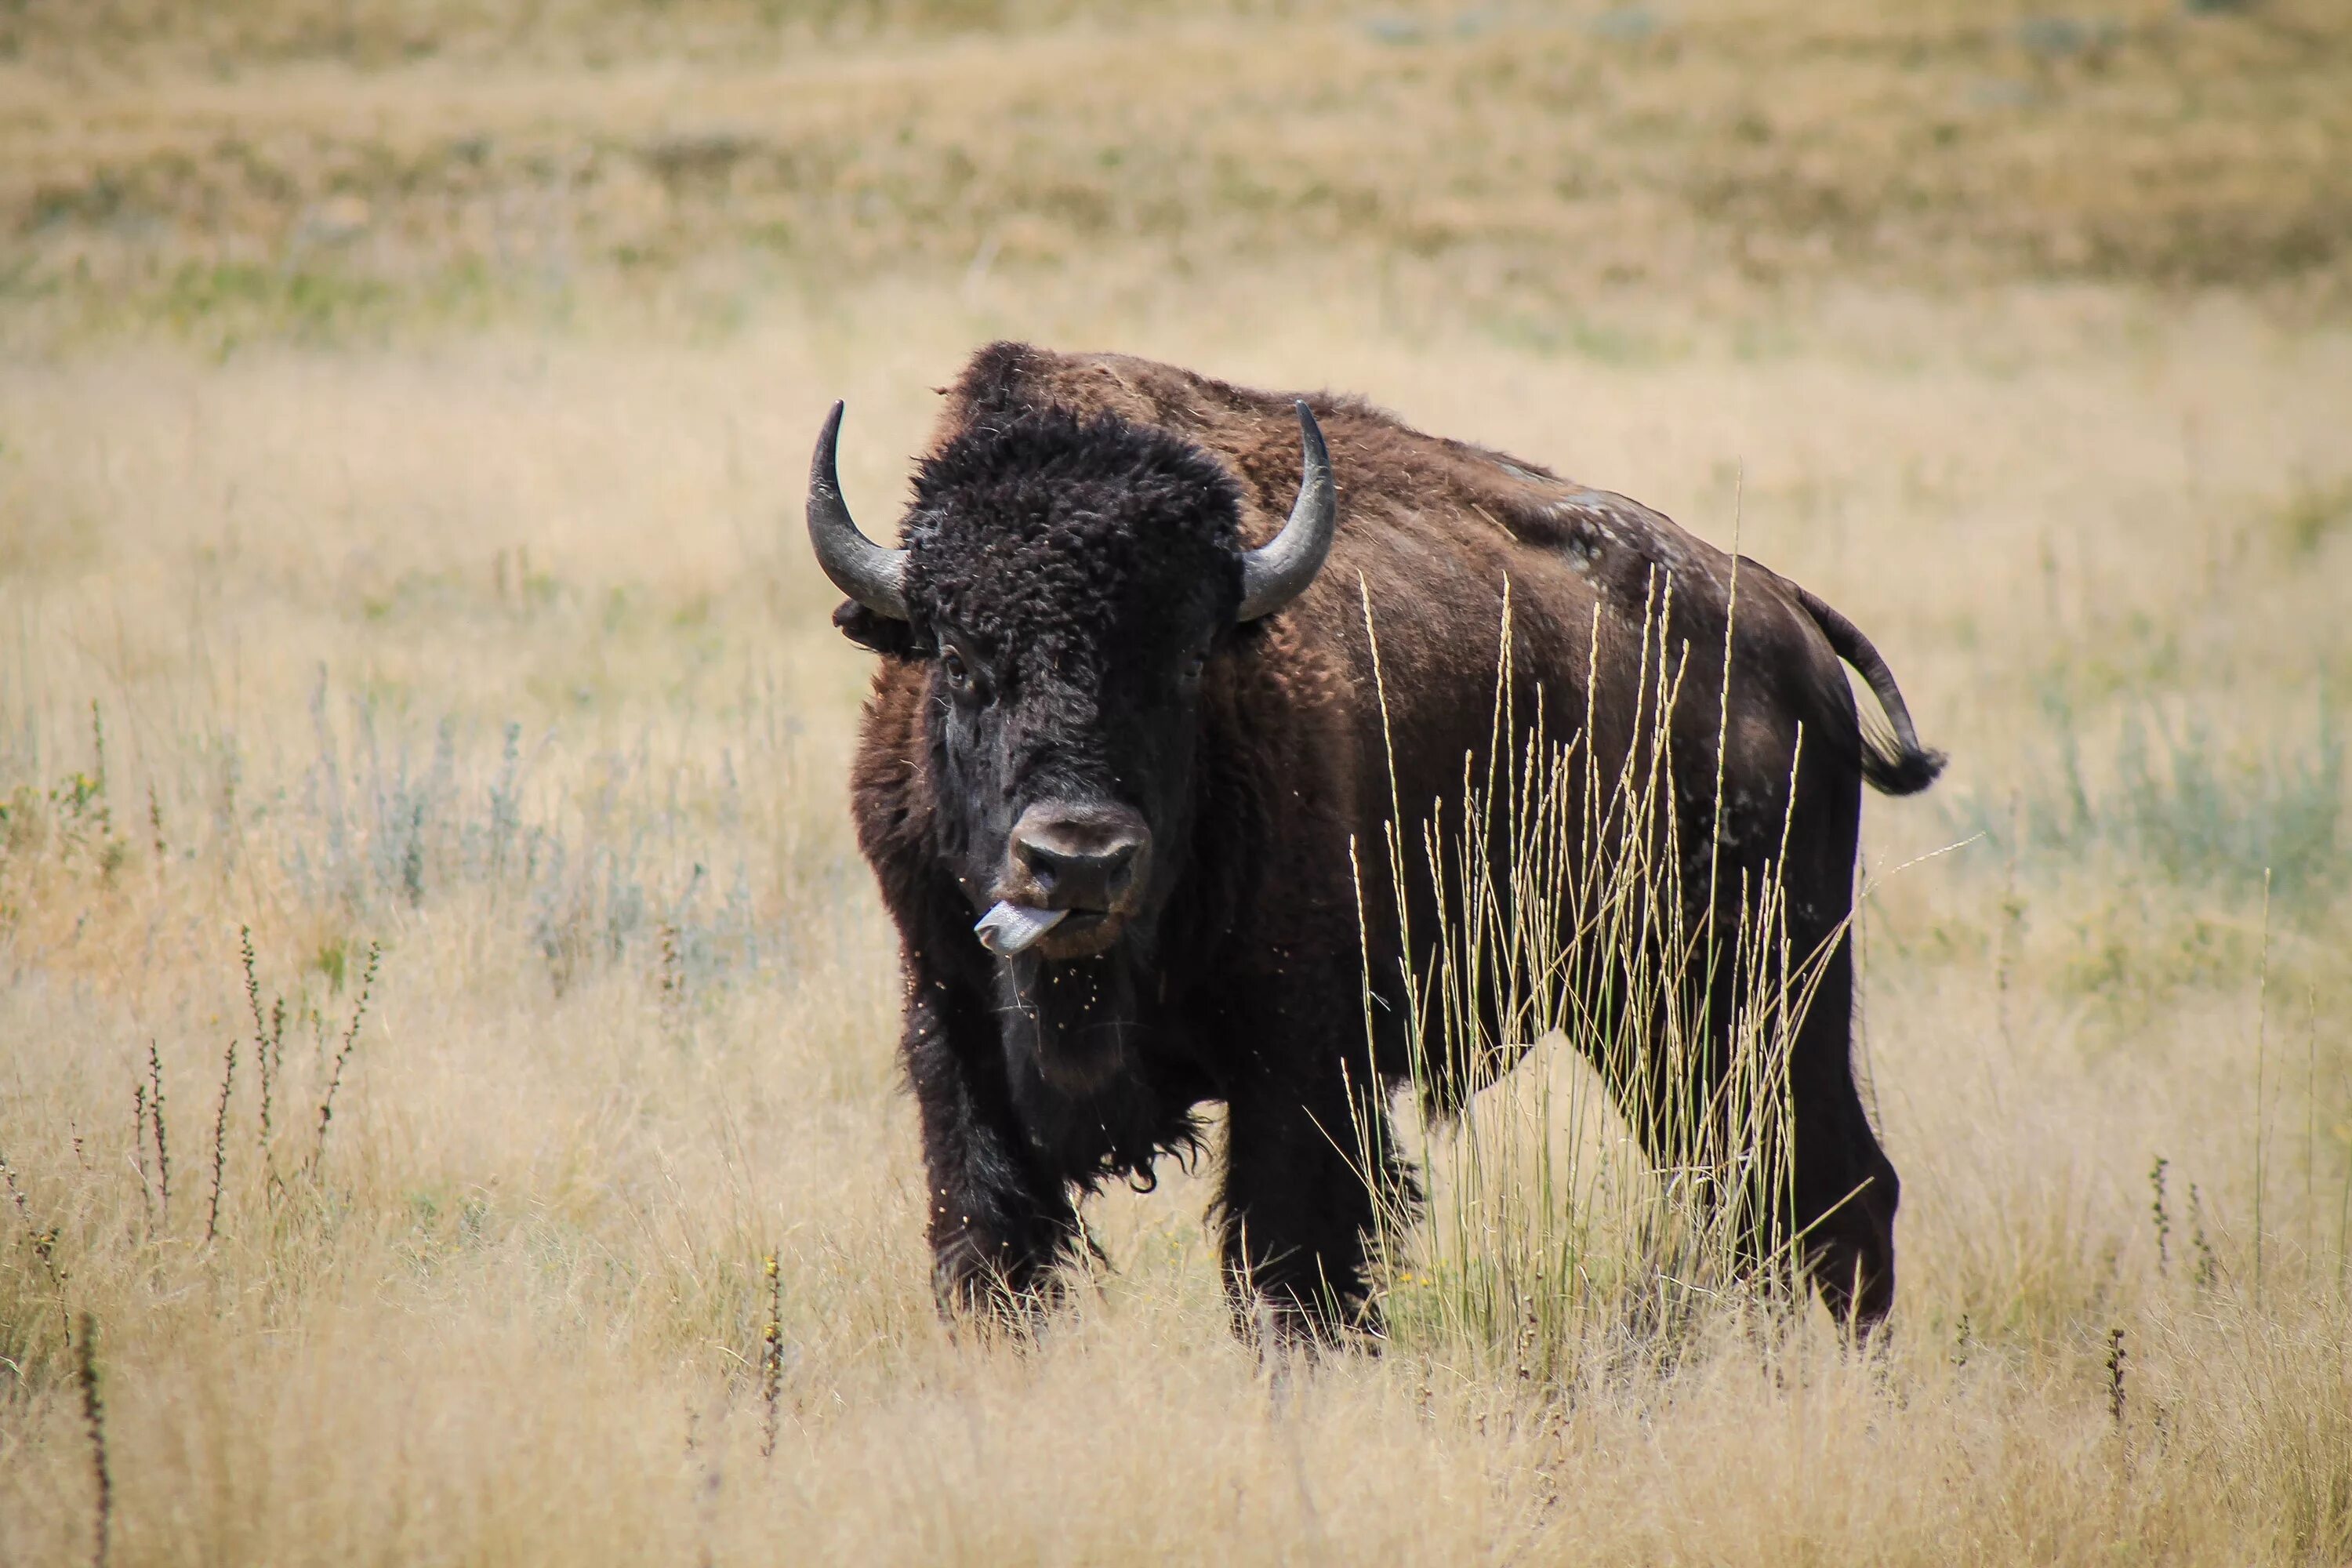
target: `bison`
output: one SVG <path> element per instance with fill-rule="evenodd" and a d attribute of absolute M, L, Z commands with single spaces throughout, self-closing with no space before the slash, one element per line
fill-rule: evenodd
<path fill-rule="evenodd" d="M 978 352 L 951 388 L 893 550 L 871 543 L 852 521 L 836 480 L 837 404 L 815 445 L 805 516 L 818 562 L 848 598 L 833 618 L 847 637 L 879 655 L 850 782 L 856 831 L 902 944 L 904 1070 L 919 1111 L 935 1289 L 945 1315 L 1024 1322 L 1061 1290 L 1062 1267 L 1091 1247 L 1077 1205 L 1111 1178 L 1149 1186 L 1156 1161 L 1201 1150 L 1200 1107 L 1223 1102 L 1226 1137 L 1214 1220 L 1237 1321 L 1325 1342 L 1374 1324 L 1369 1249 L 1380 1205 L 1411 1205 L 1415 1178 L 1385 1135 L 1390 1096 L 1411 1078 L 1446 1112 L 1476 1085 L 1460 1063 L 1432 1077 L 1404 943 L 1433 941 L 1438 888 L 1363 874 L 1391 822 L 1426 823 L 1501 741 L 1585 733 L 1602 765 L 1639 746 L 1658 649 L 1685 653 L 1671 715 L 1671 825 L 1720 866 L 1681 893 L 1736 921 L 1768 880 L 1780 889 L 1788 950 L 1817 958 L 1786 1060 L 1786 1190 L 1758 1210 L 1754 1250 L 1793 1258 L 1834 1312 L 1864 1332 L 1891 1309 L 1898 1187 L 1852 1073 L 1851 917 L 1862 784 L 1907 795 L 1937 775 L 1885 662 L 1854 625 L 1791 581 L 1716 550 L 1652 510 L 1484 447 L 1427 436 L 1354 397 L 1263 394 L 1142 359 L 996 343 Z M 1737 967 L 1683 950 L 1673 956 L 1724 1030 L 1739 1004 Z M 1843 665 L 1863 676 L 1888 725 L 1864 725 Z M 1724 1052 L 1697 1052 L 1688 1071 L 1720 1072 Z M 1497 727 L 1497 680 L 1508 678 L 1510 723 Z M 1625 1107 L 1639 1130 L 1658 1114 L 1644 1101 Z"/>

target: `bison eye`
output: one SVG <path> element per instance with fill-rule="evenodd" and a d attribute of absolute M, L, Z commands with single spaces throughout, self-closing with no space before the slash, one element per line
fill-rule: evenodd
<path fill-rule="evenodd" d="M 1186 657 L 1180 668 L 1180 679 L 1188 687 L 1198 683 L 1202 678 L 1207 662 L 1207 653 L 1196 652 Z"/>
<path fill-rule="evenodd" d="M 940 657 L 941 670 L 952 692 L 960 697 L 971 695 L 973 686 L 972 675 L 965 660 L 958 650 L 950 647 L 942 650 Z"/>

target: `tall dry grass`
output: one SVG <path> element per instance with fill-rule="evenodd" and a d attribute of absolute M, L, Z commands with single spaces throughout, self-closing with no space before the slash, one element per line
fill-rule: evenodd
<path fill-rule="evenodd" d="M 1417 887 L 1433 889 L 1434 931 L 1403 930 L 1394 953 L 1366 939 L 1366 1026 L 1376 1028 L 1373 975 L 1395 966 L 1413 1027 L 1407 1084 L 1419 1161 L 1434 1184 L 1402 1194 L 1376 1214 L 1374 1252 L 1385 1268 L 1390 1342 L 1507 1363 L 1521 1378 L 1564 1381 L 1591 1355 L 1669 1364 L 1692 1331 L 1742 1316 L 1782 1320 L 1804 1237 L 1792 1201 L 1791 1057 L 1832 947 L 1792 931 L 1780 870 L 1790 854 L 1792 816 L 1757 880 L 1686 839 L 1672 730 L 1698 650 L 1669 645 L 1673 589 L 1654 583 L 1640 641 L 1633 741 L 1615 766 L 1594 752 L 1597 670 L 1581 725 L 1560 738 L 1515 714 L 1511 601 L 1500 618 L 1488 764 L 1465 757 L 1460 789 L 1417 825 L 1393 801 L 1381 855 L 1356 873 L 1408 910 Z M 1358 1169 L 1379 1171 L 1401 1154 L 1373 1118 L 1354 1127 Z M 1375 604 L 1362 603 L 1379 700 L 1388 712 Z M 1728 994 L 1710 997 L 1685 975 L 1728 976 Z M 1717 701 L 1716 749 L 1722 757 L 1731 710 Z M 1482 1095 L 1475 1113 L 1454 1114 L 1465 1083 Z M 1703 862 L 1706 886 L 1685 882 Z"/>
<path fill-rule="evenodd" d="M 1978 260 L 1937 274 L 1895 227 L 1876 263 L 1832 249 L 1792 287 L 1720 267 L 1672 202 L 1558 195 L 1554 236 L 1608 220 L 1683 258 L 1591 296 L 1478 293 L 1525 240 L 1468 188 L 1461 244 L 1420 256 L 1402 232 L 1300 247 L 1231 189 L 1172 209 L 1182 245 L 1073 228 L 1024 181 L 1102 146 L 1100 97 L 1039 94 L 1045 124 L 929 256 L 828 279 L 697 272 L 696 245 L 755 198 L 677 197 L 683 243 L 637 291 L 573 279 L 570 315 L 539 309 L 542 251 L 394 218 L 467 210 L 389 177 L 343 250 L 288 237 L 337 192 L 297 177 L 252 218 L 60 217 L 17 252 L 58 271 L 5 302 L 0 426 L 0 1561 L 116 1561 L 1340 1560 L 2336 1562 L 2352 1552 L 2352 1322 L 2345 1294 L 2351 842 L 2343 759 L 2352 335 L 2301 281 L 2250 295 L 2169 291 L 2145 250 L 2115 279 L 2003 261 L 1948 194 L 1927 203 Z M 1635 1287 L 1658 1191 L 1570 1051 L 1537 1059 L 1423 1140 L 1437 1213 L 1396 1249 L 1389 1355 L 1269 1366 L 1230 1342 L 1196 1174 L 1094 1205 L 1111 1265 L 1024 1353 L 953 1342 L 931 1316 L 909 1110 L 894 1088 L 895 948 L 848 837 L 842 783 L 865 657 L 839 640 L 793 522 L 804 447 L 832 396 L 859 409 L 845 479 L 862 516 L 885 517 L 938 385 L 975 341 L 1002 331 L 1151 353 L 1264 385 L 1331 384 L 1633 494 L 1802 580 L 1870 629 L 1953 773 L 1924 801 L 1871 805 L 1861 915 L 1864 1065 L 1904 1190 L 1901 1299 L 1884 1350 L 1856 1357 L 1821 1317 L 1688 1311 L 1667 1355 L 1644 1353 L 1622 1296 L 1594 1290 L 1523 1354 L 1519 1295 L 1455 1312 L 1472 1272 L 1544 1287 L 1543 1258 L 1614 1260 Z M 163 39 L 138 97 L 13 96 L 7 176 L 31 191 L 58 158 L 117 168 L 102 132 L 183 145 L 195 179 L 237 127 L 342 125 L 545 111 L 551 145 L 637 137 L 720 72 L 483 48 L 471 86 L 365 55 L 274 63 L 234 41 L 228 82 Z M 2150 160 L 2156 193 L 2196 191 L 2198 136 L 2231 141 L 2296 36 L 2295 82 L 2326 76 L 2336 37 L 2282 5 L 2254 24 L 2147 16 L 2036 122 L 1978 106 L 2020 159 L 2163 90 L 2209 107 L 2193 132 L 2158 117 L 2080 155 Z M 842 124 L 872 98 L 939 115 L 1164 43 L 1012 12 L 1011 31 L 842 45 Z M 1395 179 L 1442 192 L 1493 33 L 1392 42 L 1358 30 L 1323 52 L 1339 106 L 1360 66 Z M 1968 80 L 1967 40 L 1889 23 L 1885 52 L 1817 50 L 1809 66 L 1849 83 L 1854 159 L 1916 121 L 1885 75 L 1916 44 L 1927 82 Z M 1625 81 L 1734 136 L 1736 41 L 1696 16 L 1632 49 Z M 2272 214 L 2305 209 L 2336 132 L 2281 86 L 2299 141 L 2235 191 Z M 1239 17 L 1181 34 L 1217 62 L 1342 19 Z M 474 315 L 420 309 L 407 281 L 476 259 L 493 286 Z M 219 247 L 278 292 L 153 294 Z M 1215 72 L 1181 73 L 1165 99 L 1108 67 L 1088 90 L 1181 108 Z M 2037 59 L 2009 18 L 1981 36 L 1990 58 Z M 1596 168 L 1639 151 L 1636 120 L 1596 142 Z M 332 289 L 374 278 L 393 293 L 354 316 Z"/>
<path fill-rule="evenodd" d="M 931 1321 L 912 1188 L 912 1126 L 893 1088 L 891 946 L 845 835 L 840 777 L 860 670 L 787 526 L 803 415 L 837 390 L 876 411 L 849 481 L 875 511 L 970 323 L 881 304 L 836 350 L 795 335 L 696 354 L 527 344 L 363 357 L 256 354 L 217 368 L 133 351 L 8 374 L 8 798 L 5 1156 L 25 1200 L 6 1256 L 8 1554 L 59 1561 L 86 1550 L 94 1493 L 67 1322 L 97 1321 L 119 1559 L 456 1554 L 571 1559 L 801 1550 L 813 1556 L 1459 1555 L 2305 1558 L 2342 1550 L 2344 1103 L 2341 826 L 2301 895 L 2273 897 L 2264 952 L 2258 868 L 2168 862 L 2123 826 L 2076 839 L 2005 831 L 2065 780 L 2045 759 L 2071 746 L 2094 821 L 2139 822 L 2132 789 L 2179 816 L 2317 811 L 2326 739 L 2311 679 L 2344 676 L 2321 565 L 2260 532 L 2295 496 L 2273 477 L 2326 464 L 2346 383 L 2340 344 L 2269 337 L 2252 318 L 2158 326 L 2121 371 L 2091 328 L 2027 373 L 1983 368 L 1949 316 L 1895 313 L 1931 363 L 1891 364 L 1818 322 L 1810 349 L 1760 363 L 1721 349 L 1659 368 L 1332 339 L 1312 321 L 1243 343 L 1107 321 L 1104 334 L 1265 381 L 1309 363 L 1437 427 L 1468 429 L 1659 499 L 1721 537 L 1738 486 L 1746 547 L 1797 572 L 1876 631 L 1957 766 L 1939 801 L 1873 808 L 1864 919 L 1868 1066 L 1906 1191 L 1903 1301 L 1883 1360 L 1846 1357 L 1821 1321 L 1773 1337 L 1702 1326 L 1669 1367 L 1593 1355 L 1549 1372 L 1440 1334 L 1276 1380 L 1227 1341 L 1192 1177 L 1094 1216 L 1116 1266 L 1030 1355 L 958 1349 Z M 1568 1068 L 1516 1077 L 1472 1111 L 1496 1148 L 1538 1149 L 1530 1115 L 1591 1091 Z M 2213 791 L 2126 763 L 2125 727 L 2196 713 Z M 2216 432 L 2194 490 L 2137 477 L 2135 434 L 2201 410 Z M 167 1221 L 139 1169 L 132 1103 L 156 1045 L 174 1185 Z M 2242 528 L 2248 540 L 2211 593 L 2102 542 L 2132 535 L 2181 561 Z M 263 1016 L 286 999 L 268 1141 L 238 932 L 251 926 Z M 223 1049 L 247 1053 L 227 1098 L 219 1235 L 204 1239 Z M 383 956 L 320 1149 L 318 1120 L 373 942 Z M 2170 1256 L 2159 1268 L 2147 1169 L 2169 1159 Z M 764 1459 L 763 1333 L 778 1323 L 776 1452 Z M 2126 1331 L 2125 1422 L 2110 1419 L 2106 1334 Z M 2106 665 L 2170 658 L 2170 679 L 2104 680 Z M 2063 721 L 2030 706 L 2046 681 L 2074 693 Z M 2076 531 L 2034 547 L 2063 496 Z M 1441 1194 L 1465 1156 L 1430 1147 Z M 2231 405 L 2309 412 L 2231 422 Z"/>

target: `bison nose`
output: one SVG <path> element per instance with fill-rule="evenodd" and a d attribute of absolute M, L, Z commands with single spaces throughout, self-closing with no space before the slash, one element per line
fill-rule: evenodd
<path fill-rule="evenodd" d="M 1011 854 L 1019 870 L 1048 908 L 1106 911 L 1118 907 L 1135 891 L 1148 855 L 1149 833 L 1140 821 L 1126 809 L 1034 805 L 1025 810 L 1011 836 Z"/>

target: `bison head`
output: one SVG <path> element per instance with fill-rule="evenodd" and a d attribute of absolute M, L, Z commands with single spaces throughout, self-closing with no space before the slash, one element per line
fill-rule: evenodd
<path fill-rule="evenodd" d="M 1300 402 L 1305 475 L 1288 523 L 1270 543 L 1252 551 L 1239 543 L 1240 494 L 1223 466 L 1176 436 L 1115 419 L 1036 410 L 966 427 L 921 465 L 898 551 L 876 546 L 860 534 L 842 501 L 835 466 L 841 405 L 827 417 L 814 457 L 806 518 L 819 563 L 854 603 L 840 617 L 854 638 L 929 664 L 937 847 L 981 919 L 978 938 L 1007 958 L 1031 949 L 1049 964 L 1090 959 L 1128 942 L 1146 945 L 1179 872 L 1191 830 L 1202 688 L 1212 665 L 1249 626 L 1306 590 L 1330 548 L 1336 511 L 1328 456 L 1313 416 Z"/>

